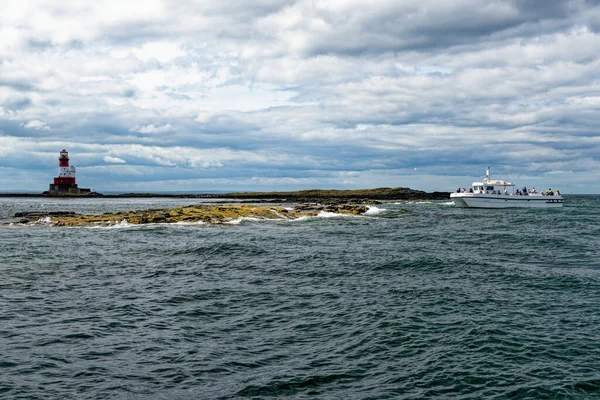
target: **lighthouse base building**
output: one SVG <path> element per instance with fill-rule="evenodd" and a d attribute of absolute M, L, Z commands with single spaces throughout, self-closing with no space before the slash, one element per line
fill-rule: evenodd
<path fill-rule="evenodd" d="M 79 188 L 76 182 L 75 174 L 76 170 L 74 166 L 69 166 L 69 161 L 68 152 L 64 149 L 60 152 L 59 163 L 59 172 L 57 177 L 55 177 L 53 182 L 49 186 L 48 194 L 71 194 L 76 195 L 87 194 L 91 193 L 90 189 Z"/>
<path fill-rule="evenodd" d="M 80 194 L 82 193 L 82 189 L 79 188 L 77 184 L 68 184 L 58 183 L 54 182 L 56 183 L 51 183 L 49 186 L 49 193 L 54 194 L 66 193 L 73 194 Z M 85 191 L 89 192 L 91 190 L 87 189 L 83 189 L 84 192 Z"/>

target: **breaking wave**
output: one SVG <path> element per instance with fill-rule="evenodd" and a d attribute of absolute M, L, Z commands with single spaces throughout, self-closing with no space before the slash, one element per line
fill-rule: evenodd
<path fill-rule="evenodd" d="M 367 215 L 374 215 L 382 213 L 387 211 L 387 209 L 374 206 L 366 206 L 369 208 L 367 212 L 364 213 Z"/>
<path fill-rule="evenodd" d="M 126 221 L 127 220 L 121 220 L 123 221 L 115 222 L 97 223 L 97 224 L 86 226 L 84 227 L 91 229 L 117 229 L 130 228 L 136 226 L 140 226 L 138 225 L 132 224 Z"/>
<path fill-rule="evenodd" d="M 36 221 L 29 224 L 32 225 L 49 226 L 53 225 L 53 224 L 50 217 L 48 216 L 44 217 L 43 217 Z"/>
<path fill-rule="evenodd" d="M 243 222 L 248 221 L 253 222 L 264 221 L 265 219 L 266 218 L 252 217 L 239 217 L 239 218 L 231 220 L 224 222 L 224 224 L 233 225 L 237 225 Z"/>
<path fill-rule="evenodd" d="M 335 213 L 333 212 L 321 211 L 314 217 L 317 218 L 331 218 L 350 217 L 356 217 L 356 215 L 350 214 Z"/>

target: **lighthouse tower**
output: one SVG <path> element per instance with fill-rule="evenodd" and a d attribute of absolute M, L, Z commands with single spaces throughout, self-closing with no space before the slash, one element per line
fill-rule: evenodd
<path fill-rule="evenodd" d="M 54 178 L 54 182 L 50 186 L 50 193 L 66 193 L 79 194 L 79 190 L 76 183 L 76 177 L 75 179 L 76 170 L 74 166 L 69 166 L 69 159 L 68 152 L 64 149 L 60 152 L 59 163 L 59 170 L 58 176 Z"/>

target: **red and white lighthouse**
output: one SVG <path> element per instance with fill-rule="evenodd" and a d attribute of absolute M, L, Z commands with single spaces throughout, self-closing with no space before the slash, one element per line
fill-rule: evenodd
<path fill-rule="evenodd" d="M 50 192 L 57 193 L 57 192 L 80 193 L 76 183 L 76 177 L 75 179 L 76 170 L 74 166 L 69 166 L 69 159 L 68 152 L 64 149 L 60 152 L 59 163 L 59 167 L 58 176 L 54 178 L 53 184 L 50 184 Z"/>
<path fill-rule="evenodd" d="M 75 176 L 76 170 L 74 166 L 69 167 L 69 161 L 68 152 L 64 149 L 60 152 L 59 163 L 59 176 L 54 178 L 54 185 L 76 185 L 76 180 Z"/>

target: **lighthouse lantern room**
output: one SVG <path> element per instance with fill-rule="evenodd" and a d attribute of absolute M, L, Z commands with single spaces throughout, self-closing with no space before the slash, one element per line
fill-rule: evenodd
<path fill-rule="evenodd" d="M 69 159 L 68 152 L 64 149 L 60 152 L 59 163 L 59 167 L 58 176 L 54 178 L 54 182 L 50 186 L 50 193 L 66 193 L 79 194 L 79 189 L 76 183 L 76 177 L 75 179 L 76 170 L 74 166 L 69 166 Z"/>

